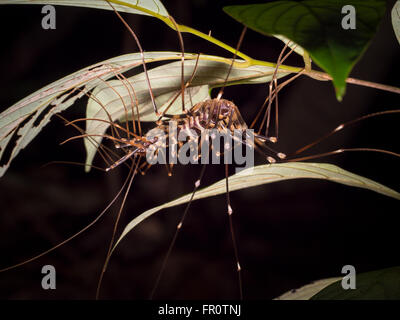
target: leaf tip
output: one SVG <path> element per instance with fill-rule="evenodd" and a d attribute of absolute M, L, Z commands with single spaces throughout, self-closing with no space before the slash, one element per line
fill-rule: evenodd
<path fill-rule="evenodd" d="M 335 90 L 336 97 L 339 102 L 342 102 L 344 96 L 346 91 L 346 84 L 345 80 L 341 81 L 337 81 L 339 80 L 334 78 L 333 83 Z"/>

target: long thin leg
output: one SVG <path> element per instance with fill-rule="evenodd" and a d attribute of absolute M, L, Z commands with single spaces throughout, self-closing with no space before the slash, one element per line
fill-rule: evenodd
<path fill-rule="evenodd" d="M 148 74 L 144 56 L 144 52 L 142 48 L 139 40 L 137 36 L 130 26 L 128 24 L 122 17 L 119 13 L 109 1 L 107 1 L 118 17 L 128 30 L 131 34 L 135 40 L 140 52 L 142 60 L 142 63 L 146 79 L 147 84 L 150 92 L 150 95 L 154 111 L 156 115 L 159 115 L 154 96 L 152 90 L 149 77 Z"/>
<path fill-rule="evenodd" d="M 160 123 L 162 118 L 165 117 L 173 117 L 173 115 L 167 115 L 167 111 L 169 110 L 172 105 L 185 89 L 188 88 L 193 80 L 198 67 L 199 57 L 200 59 L 200 54 L 198 54 L 196 58 L 196 60 L 194 68 L 190 78 L 186 83 L 182 86 L 183 88 L 180 93 L 177 93 L 173 98 L 166 108 L 163 111 L 157 121 L 159 123 Z M 190 100 L 192 100 L 190 93 L 189 94 Z M 184 77 L 183 77 L 181 81 L 184 81 Z M 188 110 L 184 110 L 187 112 L 188 112 Z M 191 101 L 191 105 L 193 105 L 192 103 Z"/>
<path fill-rule="evenodd" d="M 262 129 L 266 124 L 265 132 L 265 136 L 268 136 L 269 127 L 270 123 L 270 118 L 272 103 L 275 99 L 275 119 L 276 123 L 275 130 L 275 137 L 268 137 L 271 142 L 276 142 L 278 138 L 279 119 L 278 118 L 278 93 L 283 87 L 296 78 L 300 75 L 304 71 L 302 71 L 283 83 L 278 86 L 277 79 L 277 73 L 281 64 L 286 60 L 289 55 L 293 52 L 294 48 L 293 48 L 283 57 L 284 52 L 288 46 L 289 42 L 286 43 L 279 56 L 277 61 L 276 66 L 269 85 L 269 95 L 265 100 L 258 113 L 249 128 L 253 128 L 260 117 L 265 107 L 266 109 L 258 131 L 256 133 L 260 134 Z"/>
<path fill-rule="evenodd" d="M 311 148 L 326 139 L 338 132 L 349 126 L 366 119 L 378 116 L 390 114 L 400 113 L 399 109 L 392 110 L 382 111 L 365 115 L 341 124 L 334 129 L 329 132 L 318 139 L 314 141 L 299 149 L 293 153 L 289 155 L 289 160 L 290 162 L 307 160 L 314 159 L 336 154 L 340 154 L 346 152 L 358 152 L 362 151 L 367 152 L 374 152 L 386 154 L 391 155 L 396 157 L 400 157 L 400 154 L 387 150 L 372 148 L 343 148 L 323 153 L 306 156 L 299 157 L 293 158 L 296 156 Z"/>
<path fill-rule="evenodd" d="M 236 47 L 235 52 L 226 77 L 224 83 L 219 92 L 217 96 L 217 100 L 219 100 L 222 96 L 230 75 L 237 53 L 239 50 L 244 38 L 247 29 L 246 25 L 243 29 L 239 39 L 238 43 Z"/>
<path fill-rule="evenodd" d="M 232 241 L 235 257 L 236 266 L 238 275 L 239 290 L 240 300 L 243 300 L 243 289 L 242 285 L 241 266 L 239 260 L 238 250 L 233 225 L 232 216 L 233 212 L 230 201 L 229 185 L 229 181 L 228 164 L 225 164 L 225 168 L 226 190 L 227 212 L 228 214 L 229 224 Z"/>
<path fill-rule="evenodd" d="M 371 148 L 341 148 L 343 149 L 338 149 L 333 151 L 322 153 L 314 155 L 288 159 L 287 162 L 295 162 L 313 159 L 319 158 L 336 154 L 338 154 L 346 152 L 373 152 L 386 154 L 394 156 L 400 158 L 400 154 L 387 150 Z"/>
<path fill-rule="evenodd" d="M 133 161 L 131 168 L 131 176 L 126 190 L 119 210 L 114 225 L 113 231 L 105 261 L 99 278 L 97 287 L 96 292 L 96 300 L 100 299 L 99 298 L 100 290 L 103 278 L 109 262 L 111 255 L 117 229 L 122 212 L 124 206 L 128 195 L 132 185 L 133 180 L 136 175 L 138 166 L 140 162 L 140 157 L 136 161 L 136 166 Z"/>
<path fill-rule="evenodd" d="M 168 260 L 174 246 L 179 233 L 183 225 L 185 219 L 190 207 L 193 200 L 194 196 L 200 185 L 205 172 L 206 164 L 203 164 L 198 180 L 195 182 L 193 191 L 191 197 L 179 222 L 177 225 L 176 230 L 171 243 L 168 249 L 164 259 L 161 266 L 160 272 L 159 272 L 154 286 L 150 294 L 149 298 L 152 300 L 157 289 L 162 276 L 166 266 Z"/>
<path fill-rule="evenodd" d="M 185 91 L 184 72 L 184 62 L 185 58 L 184 49 L 184 45 L 183 38 L 181 32 L 180 32 L 176 22 L 175 21 L 172 16 L 169 16 L 169 18 L 174 25 L 176 30 L 178 34 L 178 37 L 181 49 L 181 55 L 182 53 L 181 60 L 181 88 L 182 108 L 182 113 L 186 112 L 185 111 L 185 100 L 184 95 Z"/>
<path fill-rule="evenodd" d="M 138 98 L 132 84 L 130 82 L 124 75 L 120 74 L 120 75 L 128 84 L 132 91 L 134 95 L 134 101 L 132 101 L 132 119 L 134 131 L 136 134 L 135 115 L 135 111 L 133 106 L 133 102 L 135 104 L 137 117 L 138 125 L 138 133 L 141 137 L 142 136 L 141 123 L 140 119 L 139 104 Z"/>
<path fill-rule="evenodd" d="M 105 170 L 108 171 L 113 169 L 126 161 L 134 155 L 136 155 L 134 154 L 140 150 L 137 148 L 135 148 L 127 153 L 121 158 Z"/>
<path fill-rule="evenodd" d="M 293 156 L 301 153 L 305 151 L 318 144 L 329 137 L 338 132 L 349 126 L 366 119 L 374 117 L 383 115 L 390 114 L 400 113 L 400 110 L 389 110 L 385 111 L 382 111 L 365 115 L 349 121 L 341 124 L 333 130 L 324 135 L 313 142 L 308 144 L 305 146 L 299 149 L 289 156 Z"/>
<path fill-rule="evenodd" d="M 36 260 L 62 246 L 75 238 L 90 228 L 98 222 L 114 203 L 119 197 L 125 188 L 130 178 L 130 175 L 128 175 L 118 192 L 110 202 L 96 218 L 83 228 L 71 236 L 49 249 L 35 256 L 24 261 L 11 266 L 0 269 L 0 273 L 6 271 L 11 270 L 24 265 Z"/>
<path fill-rule="evenodd" d="M 276 96 L 280 91 L 282 89 L 288 84 L 293 81 L 297 78 L 304 73 L 304 69 L 288 79 L 284 82 L 278 85 L 278 86 L 276 90 L 274 89 L 271 99 L 275 99 Z M 250 128 L 253 128 L 260 117 L 265 107 L 269 101 L 269 97 L 267 97 L 263 104 L 260 108 L 259 111 L 250 126 Z M 267 111 L 264 115 L 264 117 L 257 133 L 260 134 L 265 122 L 267 114 Z M 270 137 L 266 140 L 270 140 L 272 142 L 274 142 L 272 138 Z"/>

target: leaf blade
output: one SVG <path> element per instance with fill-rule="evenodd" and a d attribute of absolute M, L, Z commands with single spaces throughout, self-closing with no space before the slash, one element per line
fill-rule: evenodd
<path fill-rule="evenodd" d="M 117 1 L 120 3 L 116 3 L 111 0 L 113 6 L 117 11 L 122 12 L 145 15 L 152 16 L 160 15 L 166 17 L 169 15 L 166 9 L 163 5 L 160 0 L 131 0 Z M 73 6 L 80 7 L 86 7 L 107 10 L 113 10 L 109 3 L 104 0 L 84 0 L 86 1 L 78 0 L 0 0 L 0 5 L 7 4 L 30 4 L 47 5 L 45 4 L 54 5 Z"/>
<path fill-rule="evenodd" d="M 330 164 L 318 163 L 293 162 L 291 163 L 282 163 L 262 165 L 246 169 L 230 177 L 229 178 L 229 188 L 231 192 L 233 191 L 269 183 L 292 179 L 307 178 L 328 180 L 350 186 L 367 189 L 400 200 L 400 193 L 397 192 L 374 181 L 352 173 Z M 113 250 L 117 247 L 121 240 L 134 228 L 140 223 L 155 213 L 163 209 L 187 203 L 191 197 L 191 193 L 172 201 L 153 208 L 146 211 L 130 221 L 124 229 L 121 235 L 114 245 Z M 195 200 L 218 195 L 226 192 L 225 178 L 207 187 L 196 192 L 192 200 Z"/>
<path fill-rule="evenodd" d="M 400 266 L 397 267 L 389 268 L 363 273 L 356 275 L 356 289 L 344 290 L 341 285 L 341 281 L 333 283 L 320 291 L 310 298 L 313 300 L 387 300 L 391 299 L 400 300 Z"/>
<path fill-rule="evenodd" d="M 338 100 L 341 100 L 345 92 L 346 83 L 345 81 L 354 65 L 360 58 L 375 32 L 385 10 L 385 1 L 379 0 L 366 1 L 356 0 L 304 0 L 299 2 L 293 1 L 280 1 L 264 4 L 233 6 L 224 7 L 224 11 L 238 21 L 256 31 L 266 35 L 281 35 L 290 39 L 308 51 L 313 61 L 333 77 L 333 82 Z M 356 10 L 356 29 L 343 29 L 341 23 L 343 16 L 340 10 L 346 5 L 352 5 Z"/>
<path fill-rule="evenodd" d="M 340 277 L 334 277 L 311 282 L 311 283 L 297 289 L 293 289 L 285 293 L 274 299 L 275 300 L 308 300 L 321 291 L 332 284 L 343 279 Z"/>
<path fill-rule="evenodd" d="M 115 75 L 115 72 L 124 72 L 129 70 L 142 64 L 142 59 L 140 53 L 130 54 L 120 56 L 100 62 L 82 69 L 51 83 L 19 101 L 7 109 L 0 113 L 0 160 L 4 163 L 0 168 L 0 177 L 4 174 L 9 167 L 12 161 L 18 154 L 40 131 L 49 121 L 52 115 L 62 111 L 69 107 L 79 98 L 104 81 Z M 146 54 L 146 62 L 158 61 L 169 59 L 177 59 L 180 54 L 168 52 L 150 52 Z M 15 133 L 19 136 L 8 159 L 4 159 L 5 151 L 11 140 L 11 135 Z M 34 126 L 36 118 L 50 106 L 51 110 L 38 126 Z M 75 89 L 82 87 L 81 92 Z"/>
<path fill-rule="evenodd" d="M 86 133 L 92 135 L 94 140 L 99 144 L 102 140 L 101 136 L 105 133 L 110 125 L 102 120 L 109 120 L 109 114 L 112 121 L 118 120 L 125 117 L 126 111 L 131 115 L 131 109 L 136 110 L 134 98 L 138 97 L 140 121 L 156 121 L 158 118 L 154 113 L 144 72 L 129 78 L 126 82 L 119 80 L 112 80 L 98 86 L 93 92 L 93 97 L 88 104 L 86 117 L 90 119 L 99 119 L 86 121 Z M 229 79 L 225 82 L 230 65 L 229 60 L 224 60 L 219 57 L 202 55 L 196 66 L 195 54 L 185 54 L 185 59 L 193 59 L 184 62 L 184 80 L 186 84 L 193 77 L 192 81 L 185 94 L 185 108 L 189 109 L 197 103 L 209 98 L 209 89 L 225 85 L 230 85 L 248 83 L 262 83 L 270 81 L 275 69 L 267 66 L 253 66 L 243 67 L 239 64 L 231 68 Z M 147 71 L 158 110 L 162 111 L 166 108 L 173 97 L 181 91 L 181 62 L 177 61 Z M 89 171 L 98 147 L 85 138 L 86 158 L 86 170 Z M 179 97 L 169 109 L 168 114 L 178 114 L 182 113 L 181 98 Z M 277 79 L 285 76 L 291 73 L 289 72 L 278 70 Z"/>
<path fill-rule="evenodd" d="M 391 13 L 392 23 L 395 34 L 400 45 L 400 0 L 398 0 L 393 7 Z"/>

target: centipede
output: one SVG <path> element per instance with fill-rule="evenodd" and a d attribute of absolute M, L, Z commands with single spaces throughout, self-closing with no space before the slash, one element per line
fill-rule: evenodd
<path fill-rule="evenodd" d="M 4 222 L 2 246 L 7 254 L 0 265 L 0 269 L 5 269 L 51 248 L 65 239 L 71 240 L 30 262 L 1 273 L 1 296 L 7 298 L 117 298 L 186 299 L 209 298 L 224 299 L 273 298 L 286 291 L 311 281 L 316 273 L 321 278 L 335 273 L 333 263 L 346 264 L 354 252 L 364 246 L 356 240 L 359 236 L 371 247 L 379 245 L 367 237 L 367 230 L 384 227 L 383 222 L 375 216 L 375 212 L 390 212 L 394 202 L 378 195 L 364 201 L 366 193 L 346 190 L 319 182 L 292 181 L 287 184 L 273 184 L 241 191 L 229 192 L 228 178 L 233 168 L 225 164 L 215 165 L 191 165 L 187 166 L 171 164 L 153 165 L 146 161 L 146 155 L 151 149 L 156 156 L 170 146 L 151 134 L 157 130 L 169 137 L 171 123 L 176 123 L 177 135 L 185 132 L 190 139 L 191 131 L 199 136 L 205 131 L 214 129 L 235 138 L 234 132 L 254 129 L 254 143 L 245 143 L 241 146 L 254 148 L 261 163 L 287 162 L 302 157 L 302 153 L 316 146 L 317 150 L 304 160 L 316 158 L 325 152 L 317 144 L 331 150 L 330 137 L 343 129 L 336 124 L 351 122 L 358 115 L 356 111 L 347 114 L 343 111 L 354 102 L 354 97 L 344 101 L 346 107 L 324 108 L 320 105 L 336 105 L 327 85 L 308 79 L 296 80 L 302 73 L 278 84 L 275 76 L 268 85 L 260 85 L 259 90 L 244 87 L 242 97 L 233 97 L 238 90 L 227 85 L 232 65 L 239 60 L 231 55 L 219 83 L 218 93 L 200 102 L 187 104 L 191 99 L 191 88 L 197 82 L 197 66 L 205 55 L 198 52 L 182 63 L 186 70 L 192 68 L 186 79 L 181 79 L 178 91 L 163 108 L 151 110 L 153 121 L 147 122 L 141 120 L 132 83 L 122 70 L 109 65 L 120 86 L 131 92 L 126 100 L 118 96 L 118 87 L 98 77 L 98 82 L 106 89 L 110 89 L 123 106 L 124 120 L 115 120 L 104 105 L 100 107 L 107 114 L 105 118 L 91 121 L 108 124 L 109 132 L 99 134 L 103 140 L 100 145 L 95 136 L 81 127 L 89 118 L 62 114 L 57 125 L 66 130 L 78 130 L 78 135 L 61 139 L 64 148 L 83 140 L 99 144 L 97 157 L 91 167 L 92 171 L 98 168 L 103 172 L 91 172 L 89 176 L 102 178 L 84 183 L 88 176 L 82 172 L 88 165 L 82 162 L 78 169 L 62 160 L 34 171 L 33 176 L 43 174 L 43 181 L 54 181 L 47 176 L 57 172 L 68 181 L 70 172 L 75 172 L 70 177 L 84 177 L 71 184 L 73 189 L 63 204 L 70 203 L 72 212 L 73 197 L 92 204 L 95 208 L 79 210 L 74 216 L 48 215 L 43 216 L 43 226 L 19 215 L 14 222 Z M 191 202 L 186 205 L 168 209 L 146 221 L 129 235 L 111 255 L 113 245 L 123 225 L 143 211 L 184 194 L 195 195 L 198 190 L 220 179 L 227 179 L 227 192 L 222 196 Z M 337 162 L 346 162 L 368 175 L 367 167 L 381 160 L 381 155 L 351 153 L 352 159 L 347 154 Z M 40 268 L 48 263 L 57 269 L 57 290 L 44 291 L 40 286 Z M 2 190 L 9 189 L 13 196 L 3 197 L 18 203 L 27 191 L 13 182 L 19 174 L 12 172 L 2 185 Z M 281 45 L 275 51 L 276 73 L 282 63 L 293 58 L 293 52 Z M 369 144 L 382 142 L 389 150 L 396 133 L 389 133 L 387 139 L 379 139 L 365 126 Z M 67 239 L 100 212 L 105 213 L 91 229 L 72 239 Z M 246 45 L 247 38 L 260 40 L 248 30 L 243 41 L 239 40 L 239 27 L 234 38 L 236 50 Z M 391 102 L 392 96 L 383 92 L 375 101 L 379 105 Z M 81 88 L 74 90 L 88 99 L 102 104 L 95 96 Z M 353 230 L 364 213 L 368 217 L 363 230 Z M 168 107 L 182 98 L 182 108 L 171 114 Z M 345 234 L 335 246 L 332 240 L 342 226 Z M 181 42 L 176 60 L 188 55 Z M 26 236 L 14 224 L 25 225 L 25 219 L 29 230 Z M 325 253 L 320 252 L 327 248 L 334 252 L 335 262 Z M 393 174 L 380 182 L 395 185 Z M 360 253 L 353 258 L 362 264 L 366 256 Z M 85 214 L 83 223 L 76 215 L 89 210 L 91 215 Z M 382 245 L 391 239 L 389 230 L 381 241 Z M 150 64 L 140 63 L 146 67 L 143 74 L 151 74 Z M 390 213 L 387 218 L 394 226 L 397 218 Z M 120 27 L 121 21 L 112 10 L 112 18 Z M 134 32 L 137 23 L 125 17 Z M 177 34 L 172 32 L 169 37 L 178 45 Z M 50 205 L 57 194 L 43 199 Z M 381 171 L 373 171 L 371 177 L 379 179 Z M 39 237 L 29 249 L 25 243 Z M 373 249 L 371 255 L 379 260 L 380 254 Z M 136 43 L 130 34 L 124 42 Z M 395 161 L 386 158 L 388 170 Z M 36 234 L 42 227 L 45 240 Z M 12 212 L 11 205 L 4 205 L 5 211 Z M 32 205 L 30 212 L 41 213 Z M 339 139 L 340 149 L 347 142 Z M 69 156 L 76 159 L 76 148 Z M 44 162 L 51 161 L 55 154 L 51 154 Z M 202 146 L 200 140 L 195 142 L 199 150 Z M 348 228 L 343 228 L 343 221 L 350 223 Z M 221 157 L 228 149 L 217 152 Z M 383 127 L 393 128 L 387 121 Z M 381 131 L 382 127 L 373 128 L 374 132 Z M 178 142 L 177 153 L 183 147 Z M 148 95 L 154 97 L 150 86 Z M 388 258 L 385 263 L 395 263 Z M 280 109 L 277 108 L 278 92 Z"/>

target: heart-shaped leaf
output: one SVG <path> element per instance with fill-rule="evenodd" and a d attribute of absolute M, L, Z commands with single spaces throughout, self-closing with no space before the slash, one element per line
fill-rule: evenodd
<path fill-rule="evenodd" d="M 306 178 L 327 180 L 347 185 L 371 190 L 396 199 L 400 200 L 400 194 L 397 192 L 374 181 L 344 170 L 334 165 L 321 163 L 313 163 L 294 162 L 290 163 L 282 163 L 262 165 L 246 169 L 230 177 L 229 178 L 229 191 L 239 190 L 265 184 L 293 179 L 302 179 Z M 190 200 L 192 194 L 187 194 L 177 199 L 146 211 L 138 216 L 128 223 L 113 248 L 114 251 L 121 240 L 135 227 L 140 223 L 155 213 L 163 209 L 186 203 Z M 195 200 L 218 195 L 226 192 L 226 181 L 224 179 L 196 192 L 193 198 Z"/>
<path fill-rule="evenodd" d="M 0 0 L 0 4 L 20 4 L 61 5 L 68 6 L 87 7 L 108 10 L 113 10 L 113 9 L 108 2 L 112 3 L 112 5 L 117 11 L 138 14 L 154 16 L 157 15 L 168 16 L 168 12 L 163 5 L 160 0 L 126 0 L 122 1 L 104 0 L 39 0 Z"/>
<path fill-rule="evenodd" d="M 337 98 L 341 100 L 345 92 L 346 80 L 353 66 L 361 56 L 376 31 L 378 25 L 385 11 L 386 4 L 385 0 L 305 0 L 303 1 L 276 1 L 262 4 L 231 6 L 225 7 L 224 11 L 238 21 L 252 29 L 266 35 L 280 35 L 288 38 L 307 50 L 313 61 L 332 76 Z"/>
<path fill-rule="evenodd" d="M 389 268 L 365 273 L 357 274 L 356 277 L 356 288 L 344 290 L 341 281 L 335 282 L 325 288 L 316 294 L 310 299 L 315 300 L 400 300 L 400 267 Z"/>

